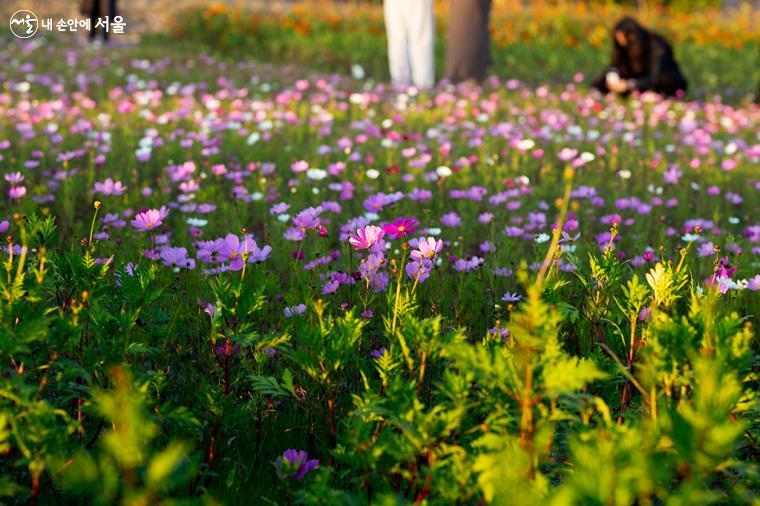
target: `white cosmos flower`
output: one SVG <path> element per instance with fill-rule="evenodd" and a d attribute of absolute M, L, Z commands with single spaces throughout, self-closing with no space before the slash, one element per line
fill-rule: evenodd
<path fill-rule="evenodd" d="M 286 213 L 282 213 L 284 214 L 279 214 L 277 217 L 278 221 L 285 223 L 289 221 L 290 219 L 290 215 Z"/>
<path fill-rule="evenodd" d="M 351 67 L 351 74 L 354 79 L 359 80 L 363 80 L 365 77 L 365 72 L 362 66 L 358 64 L 353 64 Z"/>
<path fill-rule="evenodd" d="M 740 218 L 738 217 L 732 216 L 728 218 L 729 223 L 734 225 L 740 223 Z"/>
<path fill-rule="evenodd" d="M 364 214 L 364 218 L 371 222 L 379 219 L 379 215 L 377 213 L 369 212 L 365 212 Z"/>
<path fill-rule="evenodd" d="M 254 132 L 247 138 L 246 142 L 248 146 L 253 145 L 260 140 L 261 136 L 258 132 Z"/>
<path fill-rule="evenodd" d="M 366 176 L 371 179 L 376 179 L 380 176 L 380 172 L 378 170 L 374 169 L 368 169 L 366 172 Z"/>
<path fill-rule="evenodd" d="M 317 181 L 321 180 L 328 176 L 325 170 L 317 168 L 310 168 L 306 173 L 307 178 Z"/>
<path fill-rule="evenodd" d="M 208 220 L 194 217 L 191 217 L 187 218 L 186 223 L 192 226 L 198 227 L 202 227 L 206 225 L 208 222 Z"/>
<path fill-rule="evenodd" d="M 254 192 L 250 195 L 251 201 L 258 201 L 262 200 L 264 196 L 263 193 L 259 192 Z"/>
<path fill-rule="evenodd" d="M 445 166 L 439 166 L 436 170 L 436 174 L 440 177 L 444 178 L 452 175 L 452 171 L 449 167 Z"/>
<path fill-rule="evenodd" d="M 517 143 L 517 149 L 521 151 L 526 151 L 531 149 L 535 146 L 535 142 L 531 139 L 523 139 Z"/>
<path fill-rule="evenodd" d="M 441 233 L 441 229 L 437 227 L 431 227 L 433 228 L 428 228 L 426 232 L 427 232 L 428 235 L 438 235 Z"/>
<path fill-rule="evenodd" d="M 537 244 L 541 244 L 546 242 L 550 239 L 549 235 L 545 233 L 541 233 L 536 236 L 534 240 Z"/>
<path fill-rule="evenodd" d="M 582 153 L 581 153 L 580 157 L 583 161 L 588 162 L 592 162 L 595 158 L 595 156 L 591 153 L 586 151 Z"/>
<path fill-rule="evenodd" d="M 630 170 L 624 169 L 618 172 L 619 177 L 623 179 L 628 179 L 632 176 L 632 172 Z"/>

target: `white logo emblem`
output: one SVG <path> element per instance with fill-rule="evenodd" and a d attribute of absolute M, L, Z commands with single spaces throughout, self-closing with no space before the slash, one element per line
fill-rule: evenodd
<path fill-rule="evenodd" d="M 24 39 L 29 38 L 35 35 L 38 29 L 38 20 L 36 15 L 32 11 L 26 10 L 18 10 L 10 17 L 10 27 L 11 31 L 16 37 Z"/>

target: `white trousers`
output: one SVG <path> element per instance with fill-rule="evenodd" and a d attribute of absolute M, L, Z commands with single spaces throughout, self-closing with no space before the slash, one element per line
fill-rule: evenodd
<path fill-rule="evenodd" d="M 412 83 L 419 88 L 428 88 L 434 85 L 434 27 L 433 0 L 384 0 L 384 14 L 388 44 L 389 65 L 392 82 L 396 84 L 408 84 Z"/>

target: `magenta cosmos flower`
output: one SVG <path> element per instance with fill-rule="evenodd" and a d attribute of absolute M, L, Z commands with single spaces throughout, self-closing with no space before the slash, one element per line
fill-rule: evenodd
<path fill-rule="evenodd" d="M 384 235 L 383 229 L 373 225 L 368 225 L 363 228 L 356 229 L 356 235 L 352 235 L 349 239 L 350 244 L 357 250 L 368 249 L 372 247 L 378 243 Z"/>
<path fill-rule="evenodd" d="M 169 211 L 164 205 L 159 209 L 151 209 L 145 210 L 137 214 L 131 222 L 132 226 L 143 232 L 154 229 L 160 226 L 168 215 Z"/>
<path fill-rule="evenodd" d="M 417 219 L 413 217 L 399 217 L 394 222 L 384 225 L 383 228 L 384 233 L 395 239 L 399 239 L 407 235 L 415 233 L 419 223 Z"/>

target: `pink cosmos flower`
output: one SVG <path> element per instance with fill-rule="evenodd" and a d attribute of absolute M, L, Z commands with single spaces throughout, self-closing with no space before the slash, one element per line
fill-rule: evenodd
<path fill-rule="evenodd" d="M 292 163 L 291 168 L 292 172 L 296 173 L 300 173 L 305 172 L 309 169 L 309 163 L 303 160 L 299 160 L 297 161 Z"/>
<path fill-rule="evenodd" d="M 424 259 L 433 259 L 442 249 L 443 245 L 443 241 L 439 239 L 437 240 L 433 237 L 419 239 L 417 247 L 419 249 L 412 250 L 411 255 L 415 260 L 420 261 Z"/>
<path fill-rule="evenodd" d="M 8 191 L 8 197 L 11 199 L 19 199 L 25 196 L 27 192 L 26 186 L 12 186 Z"/>
<path fill-rule="evenodd" d="M 395 239 L 399 239 L 407 235 L 415 233 L 420 221 L 413 217 L 402 217 L 404 216 L 398 218 L 393 222 L 383 226 L 384 233 Z"/>
<path fill-rule="evenodd" d="M 119 181 L 114 182 L 112 178 L 108 178 L 103 182 L 96 182 L 94 185 L 94 192 L 97 193 L 108 196 L 113 195 L 117 196 L 121 195 L 126 191 L 126 187 Z"/>
<path fill-rule="evenodd" d="M 363 228 L 356 229 L 356 234 L 351 236 L 349 239 L 350 244 L 357 250 L 368 249 L 378 244 L 384 235 L 384 231 L 379 227 L 372 225 L 368 225 Z"/>
<path fill-rule="evenodd" d="M 131 222 L 132 226 L 143 232 L 154 229 L 160 226 L 168 215 L 169 211 L 164 205 L 159 209 L 151 209 L 145 210 L 137 214 Z"/>
<path fill-rule="evenodd" d="M 562 149 L 558 154 L 558 158 L 562 161 L 569 161 L 573 159 L 577 156 L 578 152 L 576 149 L 566 147 Z"/>
<path fill-rule="evenodd" d="M 15 172 L 13 173 L 9 173 L 4 175 L 4 179 L 14 185 L 23 182 L 25 178 L 20 172 Z"/>

